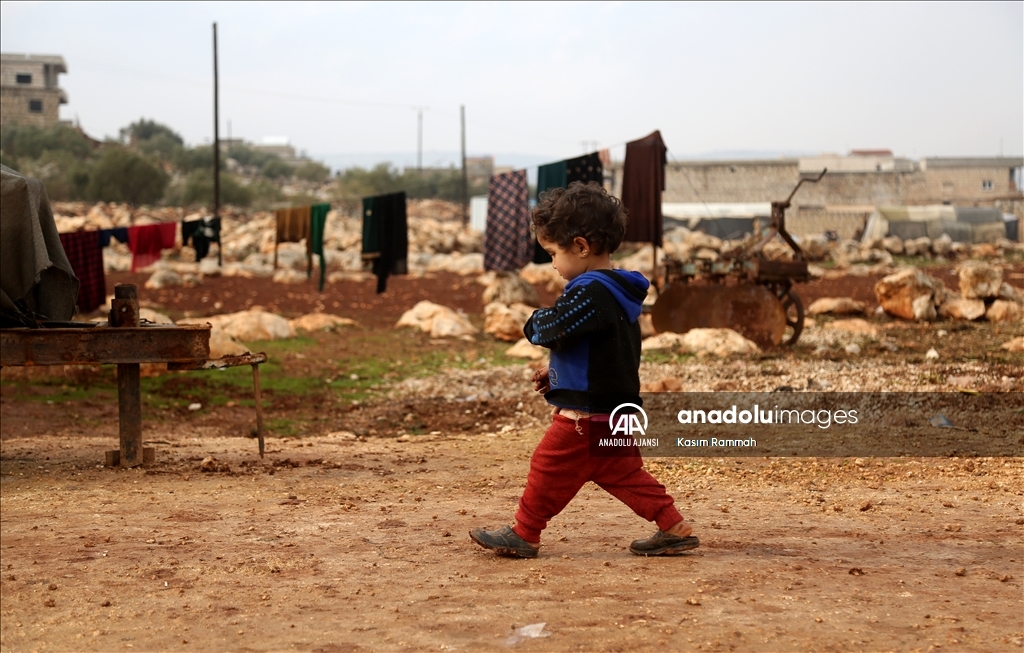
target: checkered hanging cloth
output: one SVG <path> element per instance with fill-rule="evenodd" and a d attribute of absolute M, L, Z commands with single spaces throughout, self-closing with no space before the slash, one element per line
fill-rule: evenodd
<path fill-rule="evenodd" d="M 531 260 L 533 249 L 530 230 L 529 197 L 527 174 L 525 169 L 491 176 L 488 191 L 487 218 L 484 239 L 484 266 L 486 270 L 505 271 L 519 270 Z"/>

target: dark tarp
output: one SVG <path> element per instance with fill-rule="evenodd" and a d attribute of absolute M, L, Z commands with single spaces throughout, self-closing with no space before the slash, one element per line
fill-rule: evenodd
<path fill-rule="evenodd" d="M 722 218 L 701 218 L 693 229 L 725 240 L 741 239 L 746 235 L 754 233 L 755 218 L 744 218 L 724 217 Z"/>
<path fill-rule="evenodd" d="M 657 246 L 662 246 L 663 225 L 662 214 L 662 192 L 665 188 L 665 166 L 667 162 L 667 148 L 662 139 L 660 131 L 656 131 L 644 138 L 626 144 L 621 200 L 629 216 L 624 240 L 630 242 L 650 242 Z"/>
<path fill-rule="evenodd" d="M 0 267 L 0 306 L 3 326 L 35 326 L 38 320 L 63 321 L 71 319 L 74 314 L 79 288 L 79 282 L 62 247 L 44 186 L 39 180 L 26 177 L 5 166 L 0 166 Z"/>

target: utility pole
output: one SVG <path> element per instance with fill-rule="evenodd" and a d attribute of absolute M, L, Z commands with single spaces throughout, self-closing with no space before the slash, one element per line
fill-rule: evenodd
<path fill-rule="evenodd" d="M 213 151 L 213 215 L 216 219 L 219 215 L 220 202 L 219 165 L 220 152 L 219 143 L 219 104 L 217 48 L 217 23 L 213 22 L 213 50 L 214 106 L 214 128 Z"/>
<path fill-rule="evenodd" d="M 465 119 L 465 109 L 464 105 L 460 105 L 461 131 L 461 152 L 462 174 L 461 194 L 462 196 L 462 220 L 464 226 L 468 224 L 469 217 L 468 208 L 469 201 L 468 194 L 468 175 L 466 163 L 466 142 Z"/>

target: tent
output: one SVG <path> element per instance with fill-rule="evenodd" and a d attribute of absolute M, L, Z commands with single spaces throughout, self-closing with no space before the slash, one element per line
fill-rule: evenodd
<path fill-rule="evenodd" d="M 866 225 L 862 241 L 866 243 L 892 235 L 908 240 L 923 237 L 935 239 L 946 233 L 954 242 L 973 243 L 994 242 L 1000 238 L 1010 237 L 1011 225 L 997 208 L 956 208 L 946 205 L 932 205 L 930 206 L 880 207 L 873 212 Z"/>

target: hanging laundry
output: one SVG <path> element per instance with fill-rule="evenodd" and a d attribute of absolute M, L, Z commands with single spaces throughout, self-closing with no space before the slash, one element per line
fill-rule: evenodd
<path fill-rule="evenodd" d="M 529 193 L 526 170 L 521 170 L 491 176 L 488 189 L 487 218 L 484 239 L 484 270 L 508 271 L 518 270 L 530 261 L 533 251 L 533 245 L 530 228 Z"/>
<path fill-rule="evenodd" d="M 124 244 L 129 244 L 128 227 L 122 227 L 120 228 L 102 229 L 98 232 L 99 234 L 98 241 L 101 248 L 110 246 L 111 237 Z"/>
<path fill-rule="evenodd" d="M 656 130 L 645 138 L 627 143 L 624 166 L 621 199 L 629 217 L 624 241 L 633 242 L 650 242 L 657 246 L 662 246 L 663 223 L 662 210 L 662 192 L 665 188 L 665 166 L 667 162 L 667 148 L 662 139 L 660 132 Z"/>
<path fill-rule="evenodd" d="M 133 253 L 131 271 L 135 272 L 152 264 L 160 259 L 162 250 L 174 248 L 178 223 L 170 222 L 166 223 L 128 227 L 129 248 Z"/>
<path fill-rule="evenodd" d="M 298 242 L 309 239 L 310 233 L 310 206 L 282 209 L 275 211 L 276 225 L 274 264 L 276 270 L 278 261 L 277 248 L 278 244 L 284 242 Z M 307 247 L 307 272 L 311 271 L 311 257 Z"/>
<path fill-rule="evenodd" d="M 80 284 L 76 304 L 80 312 L 89 313 L 104 305 L 106 297 L 105 278 L 100 233 L 96 230 L 74 232 L 59 234 L 60 241 L 72 269 Z"/>
<path fill-rule="evenodd" d="M 407 274 L 408 233 L 407 228 L 406 196 L 404 192 L 376 196 L 363 199 L 363 232 L 362 255 L 364 259 L 373 261 L 372 269 L 378 280 L 376 293 L 380 294 L 386 290 L 387 278 L 390 274 Z"/>
<path fill-rule="evenodd" d="M 41 181 L 23 175 L 5 166 L 0 166 L 0 326 L 38 326 L 38 320 L 68 320 L 73 316 L 79 285 L 61 244 L 46 191 Z"/>
<path fill-rule="evenodd" d="M 586 155 L 565 161 L 566 169 L 566 189 L 572 182 L 580 182 L 584 184 L 591 182 L 595 182 L 599 184 L 603 184 L 603 165 L 599 153 L 595 152 Z"/>
<path fill-rule="evenodd" d="M 221 221 L 219 217 L 207 216 L 198 220 L 182 221 L 182 237 L 183 245 L 188 244 L 190 239 L 196 251 L 196 261 L 200 261 L 208 255 L 211 243 L 218 243 L 218 265 L 222 262 L 220 250 L 221 246 L 220 236 L 221 226 Z"/>
<path fill-rule="evenodd" d="M 536 189 L 536 198 L 539 202 L 542 193 L 548 190 L 556 188 L 565 188 L 567 184 L 567 169 L 566 160 L 539 166 L 538 171 L 538 179 Z M 552 262 L 550 255 L 541 247 L 539 243 L 535 242 L 532 261 L 537 264 L 543 264 Z"/>
<path fill-rule="evenodd" d="M 310 213 L 311 217 L 310 222 L 310 237 L 307 241 L 308 245 L 308 252 L 319 256 L 320 264 L 320 275 L 318 289 L 322 292 L 324 284 L 326 263 L 324 252 L 324 235 L 327 215 L 330 210 L 330 204 L 322 203 L 311 206 Z"/>

